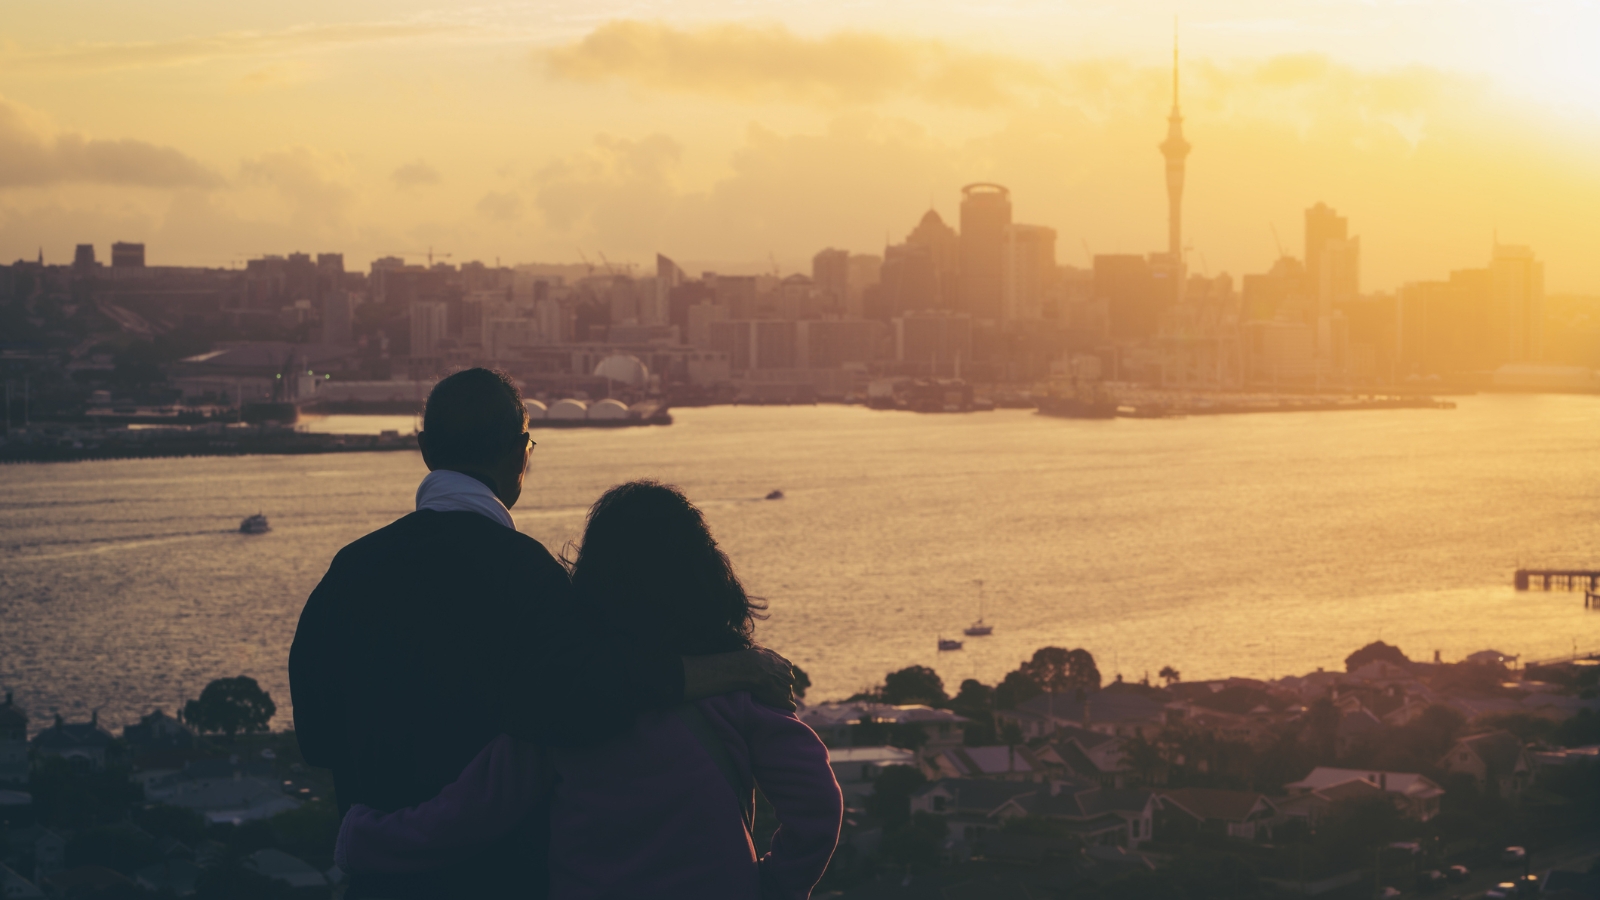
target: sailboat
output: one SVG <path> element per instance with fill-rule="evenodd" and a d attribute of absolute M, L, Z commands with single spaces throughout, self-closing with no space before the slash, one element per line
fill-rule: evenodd
<path fill-rule="evenodd" d="M 963 633 L 968 636 L 988 636 L 992 634 L 993 626 L 985 623 L 983 619 L 983 581 L 978 579 L 977 584 L 979 588 L 979 616 L 976 622 L 966 628 Z"/>

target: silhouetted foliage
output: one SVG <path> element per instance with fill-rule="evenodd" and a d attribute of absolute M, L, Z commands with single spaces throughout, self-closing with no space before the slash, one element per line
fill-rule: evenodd
<path fill-rule="evenodd" d="M 928 737 L 926 732 L 921 726 L 914 723 L 890 723 L 876 722 L 869 716 L 863 716 L 861 721 L 850 725 L 851 742 L 853 746 L 892 746 L 918 751 L 927 741 Z"/>
<path fill-rule="evenodd" d="M 132 820 L 141 828 L 159 837 L 171 837 L 192 846 L 205 838 L 208 823 L 200 813 L 186 808 L 161 804 L 151 804 L 134 810 Z"/>
<path fill-rule="evenodd" d="M 1083 895 L 1094 900 L 1145 900 L 1158 897 L 1170 900 L 1251 900 L 1265 895 L 1255 870 L 1246 862 L 1231 854 L 1215 853 L 1187 853 L 1153 872 L 1141 871 L 1098 887 Z"/>
<path fill-rule="evenodd" d="M 900 867 L 908 867 L 915 872 L 928 871 L 938 866 L 940 848 L 947 831 L 944 817 L 918 811 L 908 822 L 893 828 L 886 828 L 879 849 L 880 855 L 885 861 Z"/>
<path fill-rule="evenodd" d="M 142 788 L 129 780 L 128 770 L 115 765 L 95 771 L 61 757 L 46 757 L 38 761 L 30 774 L 28 789 L 33 798 L 33 810 L 38 821 L 43 825 L 78 828 L 111 823 L 124 819 L 130 807 L 142 799 Z"/>
<path fill-rule="evenodd" d="M 880 695 L 885 703 L 898 705 L 907 704 L 923 704 L 936 707 L 944 706 L 949 701 L 943 686 L 942 680 L 933 669 L 922 666 L 911 666 L 887 675 Z"/>
<path fill-rule="evenodd" d="M 319 800 L 306 803 L 296 809 L 280 813 L 269 820 L 276 847 L 293 856 L 309 861 L 325 858 L 330 863 L 341 820 L 337 807 L 331 801 Z"/>
<path fill-rule="evenodd" d="M 1386 844 L 1403 836 L 1406 826 L 1404 818 L 1391 800 L 1386 796 L 1340 801 L 1332 804 L 1318 826 L 1317 840 L 1331 859 L 1340 864 L 1351 866 L 1364 864 L 1368 859 L 1367 854 L 1370 848 Z"/>
<path fill-rule="evenodd" d="M 1411 660 L 1396 646 L 1389 645 L 1382 641 L 1374 641 L 1350 654 L 1345 661 L 1347 672 L 1352 672 L 1368 663 L 1379 660 L 1402 666 L 1408 665 Z"/>
<path fill-rule="evenodd" d="M 1090 691 L 1100 689 L 1102 679 L 1092 654 L 1082 648 L 1069 650 L 1057 647 L 1044 647 L 1036 651 L 1031 659 L 1020 666 L 1019 671 L 1043 691 L 1059 693 L 1069 693 L 1080 689 Z"/>
<path fill-rule="evenodd" d="M 201 732 L 222 733 L 231 738 L 240 733 L 249 734 L 265 730 L 276 711 L 276 707 L 268 693 L 260 688 L 255 680 L 247 676 L 212 680 L 203 690 L 199 699 L 190 701 L 184 706 L 184 718 L 187 723 Z"/>
<path fill-rule="evenodd" d="M 1575 715 L 1560 723 L 1552 737 L 1554 742 L 1564 747 L 1574 747 L 1600 744 L 1600 715 L 1589 709 L 1582 709 Z"/>
<path fill-rule="evenodd" d="M 1169 665 L 1162 667 L 1158 673 L 1158 677 L 1162 678 L 1168 686 L 1181 680 L 1181 674 L 1177 669 Z"/>
<path fill-rule="evenodd" d="M 995 709 L 1002 710 L 1014 709 L 1022 703 L 1044 693 L 1043 689 L 1020 670 L 1015 670 L 1007 674 L 995 689 L 993 703 Z"/>
<path fill-rule="evenodd" d="M 949 708 L 958 714 L 971 719 L 986 718 L 993 708 L 995 690 L 975 679 L 968 678 L 962 682 L 956 696 L 949 701 Z"/>
<path fill-rule="evenodd" d="M 910 820 L 909 797 L 928 781 L 916 766 L 896 765 L 886 767 L 880 772 L 874 786 L 874 792 L 865 798 L 864 803 L 868 813 L 882 821 L 886 827 L 904 824 Z"/>

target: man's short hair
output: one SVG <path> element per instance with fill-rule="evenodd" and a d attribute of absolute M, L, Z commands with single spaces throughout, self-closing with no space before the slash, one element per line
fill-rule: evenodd
<path fill-rule="evenodd" d="M 483 368 L 471 368 L 454 373 L 438 382 L 429 395 L 423 415 L 423 431 L 426 437 L 431 462 L 434 467 L 456 465 L 490 465 L 500 460 L 526 428 L 526 411 L 520 391 L 511 377 L 502 371 Z"/>

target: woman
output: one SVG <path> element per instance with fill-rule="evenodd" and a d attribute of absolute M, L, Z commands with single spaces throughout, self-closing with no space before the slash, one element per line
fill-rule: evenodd
<path fill-rule="evenodd" d="M 501 735 L 450 785 L 426 804 L 386 814 L 353 805 L 341 826 L 335 858 L 346 871 L 415 872 L 456 861 L 511 829 L 547 798 L 551 808 L 550 883 L 552 898 L 806 898 L 825 869 L 837 841 L 843 802 L 823 744 L 794 714 L 759 705 L 743 692 L 643 714 L 623 736 L 590 748 L 544 751 Z M 748 597 L 697 508 L 677 489 L 648 480 L 613 487 L 592 507 L 581 547 L 570 567 L 578 602 L 599 603 L 617 624 L 684 656 L 748 649 L 760 606 Z M 768 853 L 758 859 L 749 830 L 752 786 L 759 786 L 781 822 Z"/>

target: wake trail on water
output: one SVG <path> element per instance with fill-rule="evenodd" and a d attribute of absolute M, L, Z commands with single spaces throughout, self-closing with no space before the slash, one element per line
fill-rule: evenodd
<path fill-rule="evenodd" d="M 95 545 L 79 549 L 56 553 L 23 554 L 11 557 L 14 562 L 22 563 L 50 561 L 82 557 L 145 547 L 170 544 L 193 540 L 197 538 L 240 533 L 235 529 L 199 531 L 155 537 L 145 537 L 130 539 L 107 538 L 81 542 Z M 46 546 L 62 546 L 58 543 Z"/>

